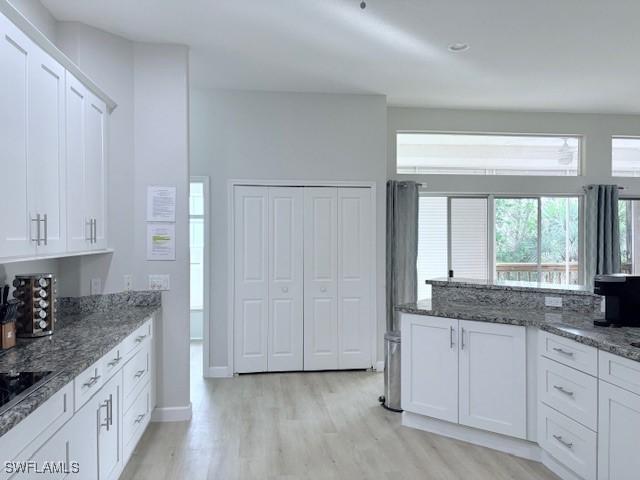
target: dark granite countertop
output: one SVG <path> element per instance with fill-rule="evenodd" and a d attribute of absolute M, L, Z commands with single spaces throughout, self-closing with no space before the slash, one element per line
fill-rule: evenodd
<path fill-rule="evenodd" d="M 580 285 L 561 285 L 539 282 L 515 281 L 499 281 L 489 282 L 484 280 L 480 280 L 461 278 L 438 278 L 425 280 L 425 284 L 443 287 L 460 286 L 458 287 L 485 289 L 529 292 L 533 291 L 541 293 L 558 294 L 585 295 L 593 296 L 594 294 L 590 288 Z"/>
<path fill-rule="evenodd" d="M 152 295 L 140 302 L 141 295 L 123 295 L 110 295 L 110 301 L 97 305 L 94 296 L 90 302 L 93 311 L 87 311 L 87 304 L 77 305 L 74 300 L 67 313 L 59 313 L 54 334 L 48 337 L 26 340 L 19 340 L 17 346 L 0 355 L 0 372 L 52 370 L 60 373 L 35 391 L 25 399 L 0 415 L 0 437 L 6 433 L 48 399 L 121 342 L 152 315 L 160 310 L 159 297 Z M 154 298 L 150 303 L 148 298 Z"/>
<path fill-rule="evenodd" d="M 402 305 L 395 307 L 398 311 L 422 315 L 496 323 L 526 326 L 532 326 L 623 357 L 640 362 L 640 348 L 631 346 L 630 342 L 640 342 L 640 328 L 623 328 L 597 327 L 593 325 L 593 319 L 602 318 L 602 314 L 596 313 L 592 314 L 569 312 L 551 308 L 547 309 L 520 309 L 511 307 L 474 304 L 459 302 L 449 302 L 437 299 L 420 301 L 416 303 Z"/>

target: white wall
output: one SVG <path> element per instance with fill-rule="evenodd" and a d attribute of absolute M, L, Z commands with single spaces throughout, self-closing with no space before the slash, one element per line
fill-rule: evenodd
<path fill-rule="evenodd" d="M 348 180 L 375 181 L 377 185 L 377 296 L 379 349 L 378 358 L 382 358 L 382 335 L 384 331 L 384 256 L 386 152 L 386 97 L 371 95 L 341 95 L 192 90 L 191 102 L 191 174 L 211 176 L 211 306 L 210 366 L 227 367 L 227 254 L 227 183 L 228 179 L 315 180 Z"/>
<path fill-rule="evenodd" d="M 57 24 L 56 20 L 46 8 L 41 4 L 39 0 L 8 0 L 8 2 L 24 16 L 51 41 L 55 44 L 56 38 L 56 30 Z"/>
<path fill-rule="evenodd" d="M 616 183 L 625 187 L 623 195 L 640 194 L 640 178 L 614 178 L 610 176 L 611 154 L 611 135 L 640 136 L 640 115 L 626 115 L 580 114 L 482 111 L 474 110 L 456 110 L 398 107 L 389 107 L 388 112 L 388 178 L 414 179 L 427 183 L 429 191 L 450 193 L 461 192 L 484 193 L 581 193 L 584 185 L 595 183 Z M 519 177 L 464 175 L 396 175 L 396 131 L 422 130 L 476 132 L 568 134 L 583 134 L 583 177 Z"/>

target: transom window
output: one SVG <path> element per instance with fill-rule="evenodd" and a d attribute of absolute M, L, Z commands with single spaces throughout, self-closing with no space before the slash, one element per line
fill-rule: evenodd
<path fill-rule="evenodd" d="M 576 176 L 580 174 L 581 154 L 581 137 L 574 135 L 563 136 L 551 135 L 524 135 L 408 132 L 397 134 L 397 174 L 453 174 L 476 175 L 527 175 L 550 176 Z"/>
<path fill-rule="evenodd" d="M 640 138 L 628 137 L 612 137 L 612 176 L 635 177 L 640 177 Z"/>

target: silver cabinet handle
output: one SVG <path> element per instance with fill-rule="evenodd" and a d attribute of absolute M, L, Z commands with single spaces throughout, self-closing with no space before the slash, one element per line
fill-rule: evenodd
<path fill-rule="evenodd" d="M 137 371 L 134 376 L 135 378 L 139 378 L 147 371 L 144 369 Z"/>
<path fill-rule="evenodd" d="M 94 218 L 93 221 L 93 242 L 94 244 L 97 243 L 97 219 Z"/>
<path fill-rule="evenodd" d="M 83 386 L 90 388 L 97 383 L 97 382 L 101 377 L 102 376 L 98 375 L 90 378 L 88 382 L 84 383 Z"/>
<path fill-rule="evenodd" d="M 141 343 L 147 336 L 148 335 L 141 335 L 139 336 L 135 339 L 136 344 L 137 343 Z"/>
<path fill-rule="evenodd" d="M 105 400 L 100 406 L 99 408 L 99 412 L 104 408 L 105 408 L 107 413 L 106 416 L 104 423 L 100 423 L 99 427 L 106 427 L 107 432 L 108 431 L 110 430 L 110 425 L 109 404 L 109 400 Z"/>
<path fill-rule="evenodd" d="M 465 331 L 463 327 L 461 329 L 461 350 L 464 350 L 465 345 L 464 338 Z"/>
<path fill-rule="evenodd" d="M 45 246 L 48 245 L 48 218 L 47 214 L 44 214 L 43 218 L 44 228 L 44 244 Z"/>
<path fill-rule="evenodd" d="M 454 344 L 454 340 L 453 338 L 454 334 L 454 330 L 453 326 L 450 326 L 450 348 L 452 348 L 453 350 Z"/>
<path fill-rule="evenodd" d="M 111 393 L 109 396 L 108 405 L 109 403 L 108 412 L 108 417 L 109 423 L 112 427 L 113 423 L 113 396 Z"/>
<path fill-rule="evenodd" d="M 574 357 L 574 352 L 568 351 L 558 347 L 554 347 L 553 350 L 559 353 L 570 357 Z"/>
<path fill-rule="evenodd" d="M 122 359 L 122 357 L 118 357 L 116 358 L 115 358 L 110 362 L 108 364 L 109 367 L 112 367 L 118 364 Z"/>
<path fill-rule="evenodd" d="M 560 392 L 568 396 L 574 396 L 574 392 L 566 390 L 564 387 L 556 385 L 554 385 L 553 388 L 554 388 Z"/>
<path fill-rule="evenodd" d="M 139 423 L 143 420 L 146 415 L 147 414 L 142 414 L 138 415 L 135 421 L 135 423 Z"/>
<path fill-rule="evenodd" d="M 87 225 L 89 228 L 89 234 L 87 238 L 85 239 L 91 243 L 93 243 L 93 221 L 92 219 L 88 219 L 88 221 L 85 220 L 85 233 Z"/>
<path fill-rule="evenodd" d="M 35 240 L 32 236 L 31 241 L 36 243 L 37 246 L 40 246 L 41 242 L 41 215 L 38 213 L 35 218 L 31 218 L 32 225 L 35 221 L 36 227 L 36 236 Z"/>
<path fill-rule="evenodd" d="M 555 439 L 566 447 L 572 450 L 573 444 L 574 443 L 565 441 L 562 436 L 558 435 L 553 435 L 553 436 Z"/>

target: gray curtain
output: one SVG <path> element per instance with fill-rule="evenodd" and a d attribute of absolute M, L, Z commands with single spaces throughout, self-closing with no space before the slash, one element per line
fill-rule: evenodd
<path fill-rule="evenodd" d="M 418 185 L 411 181 L 399 181 L 389 180 L 387 184 L 387 192 L 386 251 L 386 293 L 387 315 L 387 331 L 400 331 L 400 325 L 394 307 L 399 304 L 414 302 L 417 300 L 417 268 L 416 264 L 418 243 Z"/>
<path fill-rule="evenodd" d="M 586 199 L 586 250 L 585 269 L 587 277 L 587 284 L 593 285 L 594 276 L 600 274 L 619 273 L 621 268 L 618 204 L 619 193 L 617 185 L 588 185 Z"/>

